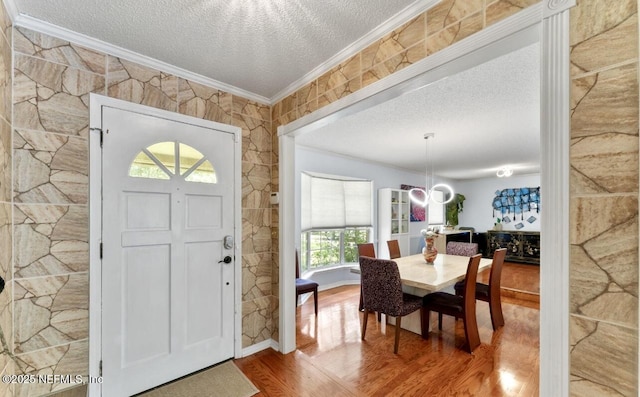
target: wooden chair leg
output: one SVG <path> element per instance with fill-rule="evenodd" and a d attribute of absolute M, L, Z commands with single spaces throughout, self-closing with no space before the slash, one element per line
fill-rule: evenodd
<path fill-rule="evenodd" d="M 464 326 L 466 341 L 466 347 L 468 348 L 468 352 L 471 353 L 480 345 L 480 340 L 475 310 L 471 312 L 465 313 L 463 320 L 464 320 Z"/>
<path fill-rule="evenodd" d="M 492 296 L 489 303 L 492 323 L 493 329 L 494 331 L 501 327 L 505 324 L 502 310 L 501 301 L 500 297 L 495 298 Z"/>
<path fill-rule="evenodd" d="M 438 326 L 439 330 L 442 330 L 442 323 L 443 315 L 440 311 L 438 314 Z"/>
<path fill-rule="evenodd" d="M 380 322 L 381 322 L 381 314 L 382 314 L 381 312 L 377 312 L 377 321 Z"/>
<path fill-rule="evenodd" d="M 362 289 L 362 285 L 360 289 L 359 307 L 359 311 L 363 311 L 364 309 L 363 296 Z"/>
<path fill-rule="evenodd" d="M 395 318 L 396 323 L 395 336 L 394 350 L 394 354 L 398 354 L 399 341 L 401 326 L 401 317 L 399 316 Z"/>
<path fill-rule="evenodd" d="M 429 333 L 430 311 L 425 309 L 421 308 L 421 330 L 422 338 L 427 339 L 428 339 Z"/>
<path fill-rule="evenodd" d="M 317 287 L 314 291 L 314 302 L 315 314 L 317 317 L 318 313 L 318 292 Z"/>
<path fill-rule="evenodd" d="M 368 318 L 369 310 L 365 308 L 364 311 L 364 316 L 363 320 L 361 336 L 361 340 L 364 340 L 365 338 L 367 323 Z"/>

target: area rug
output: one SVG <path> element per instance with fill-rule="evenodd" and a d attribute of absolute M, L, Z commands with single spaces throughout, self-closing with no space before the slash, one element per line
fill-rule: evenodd
<path fill-rule="evenodd" d="M 231 360 L 212 367 L 139 395 L 141 397 L 213 397 L 217 396 L 232 397 L 248 397 L 260 392 L 243 373 L 238 368 Z"/>

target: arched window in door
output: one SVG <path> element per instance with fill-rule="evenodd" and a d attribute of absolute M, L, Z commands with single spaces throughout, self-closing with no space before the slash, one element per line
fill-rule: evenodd
<path fill-rule="evenodd" d="M 216 173 L 210 161 L 200 152 L 191 146 L 175 141 L 166 141 L 153 144 L 144 149 L 136 155 L 129 169 L 129 176 L 139 178 L 159 179 L 168 180 L 172 178 L 180 177 L 189 182 L 212 183 L 217 183 Z"/>

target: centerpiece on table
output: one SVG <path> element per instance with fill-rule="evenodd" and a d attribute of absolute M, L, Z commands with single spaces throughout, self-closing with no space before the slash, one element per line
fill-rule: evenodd
<path fill-rule="evenodd" d="M 425 246 L 422 251 L 423 256 L 427 264 L 433 264 L 436 258 L 438 253 L 435 247 L 435 238 L 437 233 L 426 229 L 422 229 L 421 234 L 425 240 Z"/>

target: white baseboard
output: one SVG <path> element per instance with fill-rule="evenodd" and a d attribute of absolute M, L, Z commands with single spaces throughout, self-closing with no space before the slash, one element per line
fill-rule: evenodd
<path fill-rule="evenodd" d="M 346 285 L 360 285 L 360 280 L 345 280 L 343 281 L 342 281 L 330 284 L 324 285 L 319 286 L 318 291 L 323 291 L 339 287 Z"/>

